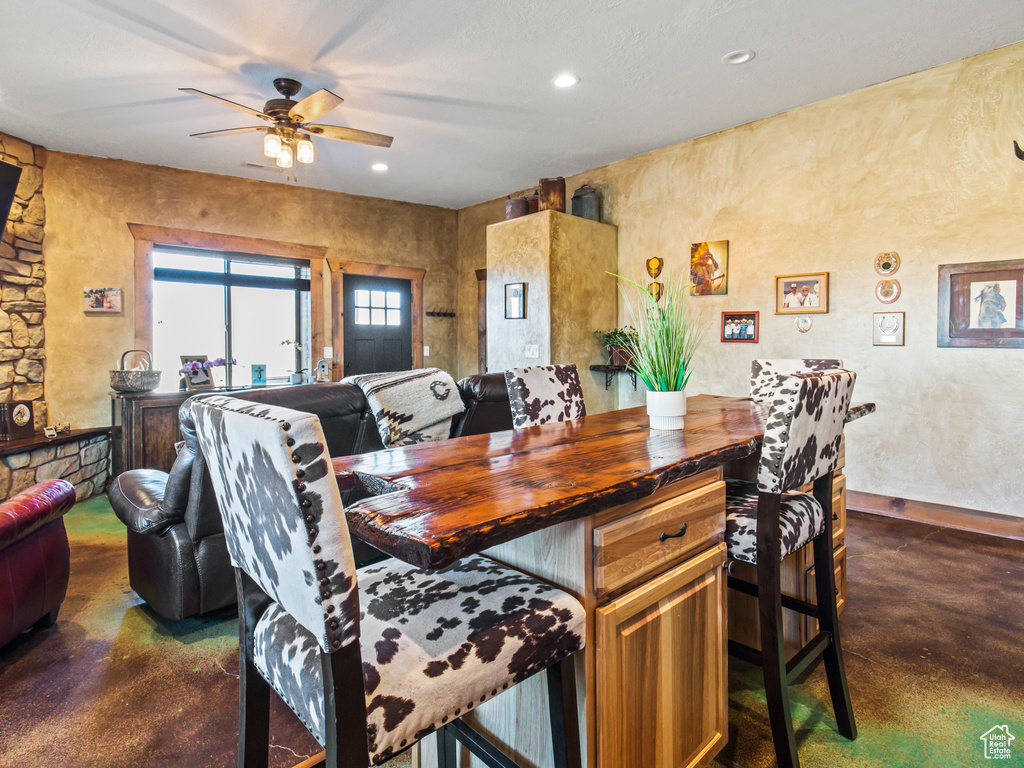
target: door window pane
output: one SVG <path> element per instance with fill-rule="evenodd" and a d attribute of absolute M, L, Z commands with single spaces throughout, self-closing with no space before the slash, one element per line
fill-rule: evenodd
<path fill-rule="evenodd" d="M 370 307 L 370 292 L 367 290 L 355 290 L 355 306 L 360 307 Z"/>
<path fill-rule="evenodd" d="M 371 325 L 385 325 L 385 310 L 382 308 L 373 308 L 371 311 Z"/>
<path fill-rule="evenodd" d="M 354 321 L 356 325 L 370 325 L 370 312 L 369 308 L 361 307 L 355 307 L 355 317 Z"/>
<path fill-rule="evenodd" d="M 387 292 L 386 301 L 387 301 L 386 306 L 390 309 L 400 309 L 401 305 L 401 294 L 396 292 Z"/>
<path fill-rule="evenodd" d="M 377 308 L 377 307 L 382 308 L 385 306 L 385 291 L 371 291 L 371 306 Z"/>
<path fill-rule="evenodd" d="M 400 310 L 394 309 L 386 309 L 387 319 L 387 325 L 392 326 L 399 326 L 401 323 L 401 315 Z"/>

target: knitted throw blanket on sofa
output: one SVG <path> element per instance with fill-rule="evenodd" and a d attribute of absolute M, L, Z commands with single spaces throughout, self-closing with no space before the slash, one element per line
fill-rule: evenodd
<path fill-rule="evenodd" d="M 382 441 L 387 448 L 447 439 L 450 433 L 452 418 L 466 410 L 455 382 L 448 373 L 437 368 L 426 368 L 409 371 L 358 375 L 345 378 L 343 382 L 357 385 L 363 392 L 375 418 Z"/>

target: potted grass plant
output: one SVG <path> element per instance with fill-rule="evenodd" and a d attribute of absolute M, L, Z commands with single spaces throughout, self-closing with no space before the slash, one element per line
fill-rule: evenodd
<path fill-rule="evenodd" d="M 647 386 L 647 408 L 651 429 L 678 430 L 683 428 L 686 409 L 685 389 L 693 370 L 693 358 L 706 332 L 706 323 L 692 312 L 686 298 L 690 284 L 678 277 L 665 279 L 659 299 L 655 298 L 641 283 L 616 275 L 620 282 L 619 286 L 636 335 L 626 341 L 631 357 L 629 367 Z"/>

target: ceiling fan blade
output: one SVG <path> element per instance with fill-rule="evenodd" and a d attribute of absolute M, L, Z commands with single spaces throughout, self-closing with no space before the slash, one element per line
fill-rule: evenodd
<path fill-rule="evenodd" d="M 203 132 L 189 135 L 192 137 L 209 138 L 214 137 L 266 131 L 267 129 L 263 127 L 244 127 L 242 128 L 228 129 Z"/>
<path fill-rule="evenodd" d="M 179 90 L 237 110 L 265 120 L 270 120 L 264 113 L 254 109 L 231 101 L 199 90 L 192 88 L 179 88 Z"/>
<path fill-rule="evenodd" d="M 304 129 L 315 135 L 330 139 L 384 147 L 390 147 L 393 141 L 393 137 L 375 133 L 343 127 L 324 125 L 307 125 Z"/>
<path fill-rule="evenodd" d="M 317 120 L 335 108 L 343 102 L 342 98 L 326 89 L 321 89 L 302 99 L 289 110 L 289 117 L 302 123 L 308 123 Z"/>

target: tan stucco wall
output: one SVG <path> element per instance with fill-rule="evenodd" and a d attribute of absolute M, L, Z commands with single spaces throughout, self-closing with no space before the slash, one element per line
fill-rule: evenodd
<path fill-rule="evenodd" d="M 839 357 L 860 374 L 854 399 L 877 402 L 879 412 L 848 427 L 847 471 L 850 489 L 1024 516 L 1024 479 L 1018 461 L 1024 434 L 1021 387 L 1024 349 L 940 349 L 936 347 L 937 269 L 939 264 L 1024 257 L 1024 164 L 1013 156 L 1012 139 L 1024 140 L 1024 44 L 1017 44 L 567 178 L 568 193 L 587 182 L 604 192 L 604 220 L 618 226 L 619 268 L 636 275 L 649 255 L 664 256 L 668 269 L 685 269 L 691 242 L 730 240 L 729 296 L 698 299 L 713 321 L 688 392 L 746 395 L 751 358 Z M 474 269 L 485 266 L 478 229 L 503 218 L 503 198 L 459 211 L 460 375 L 476 367 L 475 313 L 466 311 Z M 831 312 L 815 316 L 810 333 L 798 333 L 792 317 L 774 315 L 774 275 L 814 271 L 831 272 Z M 906 347 L 872 347 L 872 313 L 887 309 L 875 299 L 874 255 L 891 249 L 900 253 L 902 297 L 889 309 L 906 312 Z M 759 310 L 762 316 L 759 345 L 722 344 L 718 341 L 721 310 Z M 643 395 L 621 385 L 621 405 L 639 404 Z"/>
<path fill-rule="evenodd" d="M 328 247 L 327 258 L 425 268 L 424 309 L 455 306 L 455 262 L 456 212 L 446 209 L 343 194 L 283 184 L 275 184 L 51 151 L 46 169 L 47 209 L 47 350 L 49 362 L 46 385 L 51 421 L 71 421 L 75 427 L 109 424 L 108 371 L 122 352 L 134 346 L 134 242 L 126 224 L 130 222 Z M 456 359 L 454 323 L 447 318 L 424 318 L 424 342 L 432 352 L 423 364 L 453 371 Z M 82 288 L 87 285 L 121 287 L 124 291 L 125 316 L 85 316 L 82 309 Z"/>

